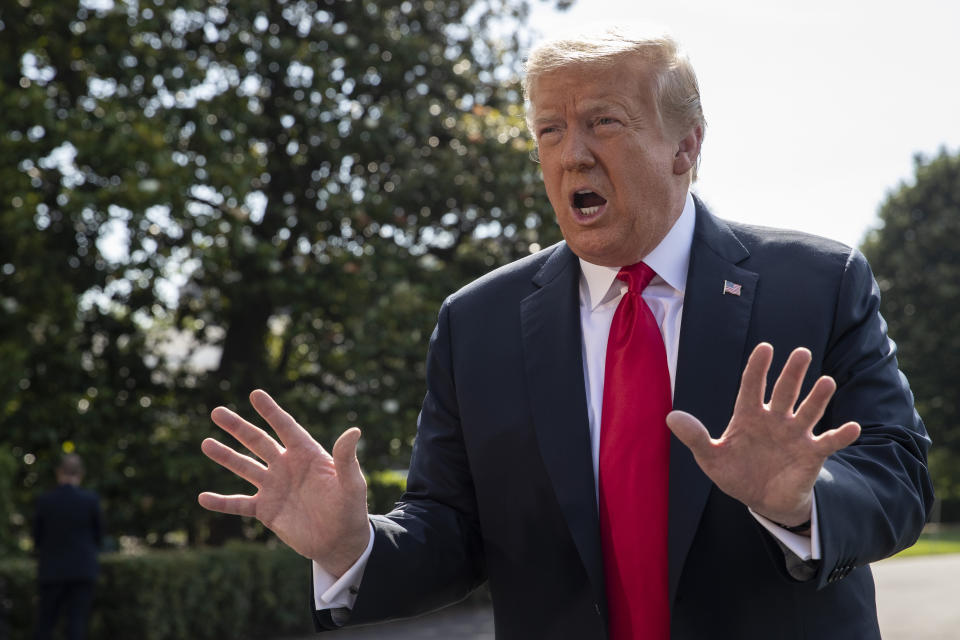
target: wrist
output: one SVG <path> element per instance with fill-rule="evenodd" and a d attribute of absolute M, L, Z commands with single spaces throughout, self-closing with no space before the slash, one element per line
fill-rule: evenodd
<path fill-rule="evenodd" d="M 356 564 L 359 560 L 363 558 L 371 544 L 373 535 L 370 523 L 366 521 L 364 525 L 364 533 L 344 536 L 338 548 L 320 557 L 313 558 L 330 574 L 339 579 Z"/>
<path fill-rule="evenodd" d="M 762 508 L 753 508 L 754 512 L 762 516 L 777 526 L 793 533 L 801 533 L 809 530 L 812 522 L 814 505 L 813 491 L 810 491 L 807 497 L 794 508 L 788 510 L 780 508 L 770 508 L 770 505 L 766 505 Z"/>

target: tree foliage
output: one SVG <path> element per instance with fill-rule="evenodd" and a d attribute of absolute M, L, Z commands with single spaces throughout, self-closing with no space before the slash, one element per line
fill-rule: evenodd
<path fill-rule="evenodd" d="M 942 150 L 935 158 L 916 157 L 914 183 L 901 185 L 887 197 L 879 212 L 881 226 L 867 236 L 863 249 L 875 271 L 883 294 L 882 312 L 899 347 L 899 360 L 915 394 L 917 407 L 932 437 L 931 466 L 939 498 L 960 499 L 960 410 L 956 382 L 960 377 L 960 255 L 956 242 L 960 235 L 960 156 Z"/>
<path fill-rule="evenodd" d="M 559 238 L 524 136 L 516 74 L 526 0 L 434 0 L 382 3 L 371 0 L 170 0 L 58 2 L 16 0 L 0 7 L 0 152 L 12 161 L 0 165 L 0 371 L 0 433 L 17 461 L 11 522 L 22 533 L 38 486 L 47 484 L 58 452 L 75 449 L 87 459 L 89 482 L 105 496 L 112 531 L 160 542 L 166 532 L 186 529 L 191 540 L 219 539 L 239 532 L 215 530 L 239 521 L 207 515 L 195 505 L 196 490 L 248 491 L 199 455 L 199 440 L 214 433 L 207 412 L 220 403 L 251 413 L 244 397 L 253 387 L 267 388 L 325 443 L 353 423 L 365 428 L 362 457 L 367 467 L 404 466 L 423 389 L 423 355 L 440 300 L 468 280 Z"/>

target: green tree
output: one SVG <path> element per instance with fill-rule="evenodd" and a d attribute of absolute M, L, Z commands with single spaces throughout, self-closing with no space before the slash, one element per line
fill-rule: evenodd
<path fill-rule="evenodd" d="M 864 243 L 863 250 L 875 271 L 883 295 L 882 312 L 899 347 L 898 358 L 916 396 L 916 405 L 933 439 L 930 462 L 939 498 L 956 501 L 960 498 L 960 415 L 956 382 L 960 377 L 960 255 L 956 242 L 960 235 L 960 155 L 941 150 L 934 158 L 915 157 L 915 180 L 902 184 L 889 194 L 879 211 L 881 225 L 870 233 Z"/>
<path fill-rule="evenodd" d="M 123 452 L 126 446 L 145 439 L 143 426 L 153 420 L 149 401 L 158 393 L 142 356 L 143 335 L 129 310 L 105 301 L 101 310 L 85 294 L 103 287 L 120 274 L 101 255 L 96 244 L 113 194 L 122 202 L 116 180 L 88 181 L 70 159 L 79 147 L 94 150 L 92 122 L 79 105 L 83 91 L 79 77 L 80 62 L 70 37 L 54 37 L 61 29 L 68 35 L 67 21 L 77 8 L 52 2 L 36 9 L 25 3 L 6 3 L 0 10 L 0 152 L 9 160 L 0 169 L 0 328 L 0 435 L 16 462 L 12 510 L 8 513 L 15 539 L 22 541 L 29 522 L 36 493 L 53 482 L 56 459 L 62 451 L 76 448 L 85 458 L 102 490 L 138 495 L 137 464 Z M 118 512 L 126 508 L 127 501 L 118 504 Z M 51 60 L 67 69 L 61 73 Z"/>
<path fill-rule="evenodd" d="M 248 490 L 200 457 L 199 440 L 214 432 L 207 413 L 219 403 L 250 413 L 244 396 L 255 386 L 269 389 L 325 443 L 352 423 L 365 427 L 364 462 L 372 469 L 405 464 L 422 395 L 424 347 L 442 297 L 481 273 L 558 239 L 525 137 L 516 76 L 525 0 L 434 0 L 390 3 L 356 0 L 205 0 L 61 3 L 20 0 L 0 7 L 0 150 L 17 161 L 0 168 L 0 301 L 5 307 L 0 345 L 5 364 L 0 402 L 0 431 L 19 461 L 16 498 L 20 512 L 61 449 L 75 446 L 88 460 L 90 481 L 104 494 L 113 531 L 155 539 L 186 526 L 193 540 L 235 536 L 238 521 L 205 514 L 192 501 L 197 489 Z"/>

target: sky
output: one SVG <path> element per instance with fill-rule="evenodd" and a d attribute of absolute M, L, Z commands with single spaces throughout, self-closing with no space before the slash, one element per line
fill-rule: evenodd
<path fill-rule="evenodd" d="M 544 36 L 606 24 L 653 23 L 669 29 L 683 44 L 697 72 L 707 123 L 699 179 L 693 188 L 720 218 L 806 231 L 858 246 L 869 229 L 878 226 L 877 210 L 889 192 L 913 176 L 914 154 L 935 155 L 942 146 L 954 153 L 960 151 L 960 0 L 863 0 L 579 0 L 566 12 L 557 12 L 550 2 L 534 1 L 529 27 Z"/>

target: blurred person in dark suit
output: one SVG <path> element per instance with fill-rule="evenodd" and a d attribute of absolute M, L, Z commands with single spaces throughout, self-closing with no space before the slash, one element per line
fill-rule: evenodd
<path fill-rule="evenodd" d="M 58 486 L 40 497 L 37 503 L 33 534 L 38 560 L 39 605 L 36 638 L 40 640 L 51 638 L 61 613 L 66 612 L 67 637 L 71 640 L 81 639 L 86 637 L 98 567 L 97 553 L 102 541 L 102 514 L 98 494 L 80 487 L 84 474 L 84 465 L 79 455 L 70 453 L 63 456 L 56 472 Z"/>

